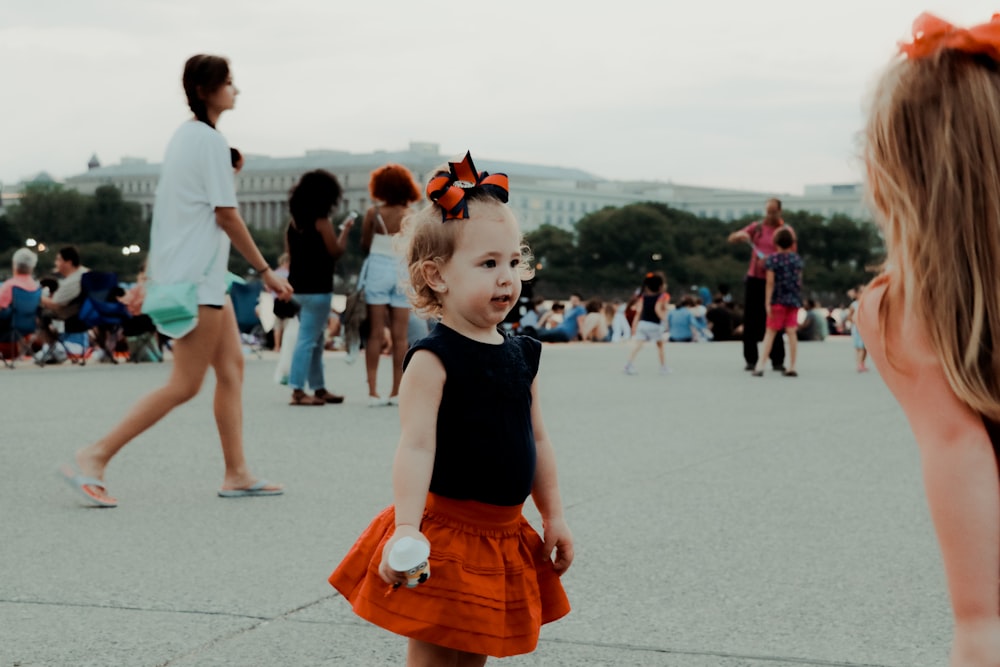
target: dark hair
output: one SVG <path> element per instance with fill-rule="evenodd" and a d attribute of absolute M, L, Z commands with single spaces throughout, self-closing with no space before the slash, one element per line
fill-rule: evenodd
<path fill-rule="evenodd" d="M 65 246 L 59 249 L 58 254 L 63 260 L 69 262 L 75 267 L 79 267 L 81 263 L 79 251 L 76 246 Z"/>
<path fill-rule="evenodd" d="M 782 210 L 782 203 L 780 199 L 775 197 L 773 197 L 769 199 L 768 198 L 768 202 L 773 202 L 776 204 L 779 211 Z"/>
<path fill-rule="evenodd" d="M 396 164 L 387 164 L 375 170 L 370 174 L 369 191 L 373 198 L 380 200 L 389 205 L 407 205 L 420 199 L 420 191 L 411 173 L 406 167 Z"/>
<path fill-rule="evenodd" d="M 643 282 L 643 286 L 653 292 L 660 292 L 663 288 L 666 282 L 664 275 L 659 272 L 650 272 L 645 275 Z"/>
<path fill-rule="evenodd" d="M 230 73 L 228 59 L 218 56 L 200 54 L 191 57 L 186 61 L 182 80 L 189 107 L 197 119 L 213 127 L 207 116 L 207 107 L 204 98 L 213 93 L 227 83 Z"/>
<path fill-rule="evenodd" d="M 242 159 L 242 154 L 238 149 L 230 147 L 230 152 L 231 164 L 234 169 L 236 169 Z"/>
<path fill-rule="evenodd" d="M 293 228 L 301 229 L 314 227 L 316 220 L 329 216 L 334 206 L 340 202 L 342 191 L 340 184 L 334 175 L 325 170 L 317 169 L 304 174 L 290 192 L 289 209 L 293 220 L 292 224 Z"/>
<path fill-rule="evenodd" d="M 781 227 L 774 232 L 773 241 L 776 246 L 782 249 L 789 249 L 794 245 L 795 241 L 794 235 L 790 229 L 786 227 Z"/>

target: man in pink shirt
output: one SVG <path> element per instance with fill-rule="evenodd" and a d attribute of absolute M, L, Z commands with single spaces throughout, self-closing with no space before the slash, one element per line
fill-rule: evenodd
<path fill-rule="evenodd" d="M 34 279 L 32 274 L 37 264 L 38 259 L 36 254 L 27 248 L 20 248 L 13 254 L 12 261 L 13 276 L 0 285 L 0 310 L 7 308 L 12 304 L 12 287 L 18 287 L 30 291 L 39 290 L 39 285 Z"/>
<path fill-rule="evenodd" d="M 750 264 L 745 279 L 745 298 L 743 340 L 743 349 L 745 361 L 745 370 L 750 371 L 755 369 L 759 356 L 757 344 L 764 339 L 766 320 L 766 307 L 765 298 L 766 278 L 765 259 L 776 251 L 773 239 L 774 232 L 781 227 L 786 226 L 781 216 L 781 201 L 775 197 L 767 201 L 764 220 L 754 222 L 741 229 L 730 234 L 727 240 L 731 243 L 749 243 L 752 247 Z M 778 336 L 775 340 L 771 350 L 770 357 L 774 370 L 783 372 L 785 352 L 782 338 Z"/>

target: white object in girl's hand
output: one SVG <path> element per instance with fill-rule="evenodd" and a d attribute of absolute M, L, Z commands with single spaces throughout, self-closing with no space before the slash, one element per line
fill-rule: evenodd
<path fill-rule="evenodd" d="M 388 557 L 388 563 L 391 569 L 398 572 L 405 572 L 407 577 L 406 587 L 413 588 L 426 581 L 430 575 L 429 560 L 430 549 L 428 544 L 412 537 L 406 536 L 398 540 L 394 545 Z"/>

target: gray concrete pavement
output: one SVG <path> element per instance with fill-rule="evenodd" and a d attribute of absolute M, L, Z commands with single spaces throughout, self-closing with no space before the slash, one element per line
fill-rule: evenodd
<path fill-rule="evenodd" d="M 847 340 L 802 344 L 799 379 L 748 376 L 737 344 L 668 345 L 672 376 L 657 376 L 654 350 L 648 346 L 637 359 L 638 377 L 621 373 L 626 348 L 616 345 L 547 345 L 541 361 L 545 420 L 557 448 L 564 501 L 576 541 L 576 562 L 563 580 L 574 609 L 566 619 L 545 627 L 537 652 L 501 661 L 513 667 L 579 665 L 694 667 L 840 666 L 925 667 L 945 665 L 951 621 L 938 554 L 923 498 L 917 453 L 905 421 L 876 374 L 857 375 Z M 289 390 L 273 383 L 274 356 L 247 362 L 244 406 L 248 456 L 257 474 L 289 485 L 284 497 L 231 500 L 214 496 L 223 470 L 211 413 L 211 377 L 199 396 L 128 446 L 109 468 L 108 483 L 122 505 L 110 510 L 85 508 L 54 472 L 76 448 L 111 427 L 135 398 L 164 380 L 170 364 L 0 369 L 0 666 L 205 667 L 236 665 L 401 665 L 405 641 L 358 620 L 325 579 L 372 516 L 391 500 L 390 469 L 399 428 L 395 408 L 367 408 L 364 369 L 331 352 L 326 362 L 330 388 L 348 395 L 345 405 L 310 409 L 288 407 Z"/>

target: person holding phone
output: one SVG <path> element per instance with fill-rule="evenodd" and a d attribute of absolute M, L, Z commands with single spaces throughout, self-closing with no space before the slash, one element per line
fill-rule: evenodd
<path fill-rule="evenodd" d="M 336 262 L 346 251 L 347 238 L 355 218 L 349 216 L 336 234 L 330 217 L 333 209 L 341 200 L 342 188 L 334 175 L 327 171 L 319 169 L 305 173 L 291 191 L 289 209 L 292 218 L 286 232 L 286 240 L 289 256 L 289 279 L 300 305 L 298 333 L 294 345 L 288 383 L 293 391 L 290 404 L 298 406 L 319 406 L 344 402 L 344 396 L 327 391 L 322 357 L 325 349 L 325 337 L 333 295 L 333 276 Z M 306 384 L 314 391 L 312 395 L 305 393 Z"/>
<path fill-rule="evenodd" d="M 781 216 L 782 205 L 780 199 L 772 198 L 766 202 L 764 219 L 752 223 L 730 234 L 727 240 L 730 243 L 748 243 L 752 249 L 750 262 L 745 279 L 745 301 L 743 335 L 743 352 L 746 371 L 755 371 L 759 357 L 758 344 L 764 339 L 767 316 L 765 292 L 766 288 L 766 272 L 765 263 L 768 257 L 776 251 L 773 238 L 776 231 L 784 226 L 795 234 L 791 227 L 785 224 Z M 785 349 L 782 337 L 777 336 L 769 353 L 773 369 L 779 372 L 784 372 Z"/>

